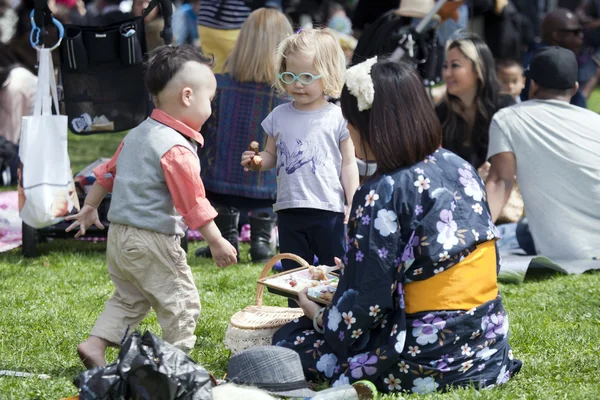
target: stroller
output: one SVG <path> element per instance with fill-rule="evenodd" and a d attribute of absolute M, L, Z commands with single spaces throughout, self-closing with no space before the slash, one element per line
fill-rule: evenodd
<path fill-rule="evenodd" d="M 172 0 L 152 0 L 141 17 L 132 17 L 121 22 L 103 26 L 64 25 L 64 37 L 59 48 L 60 54 L 59 80 L 62 84 L 61 109 L 68 118 L 68 127 L 73 134 L 82 135 L 118 133 L 132 129 L 149 116 L 153 107 L 150 95 L 145 88 L 143 66 L 147 53 L 144 19 L 156 6 L 160 5 L 164 19 L 164 29 L 161 34 L 165 44 L 170 44 L 172 40 L 171 20 L 172 16 Z M 35 229 L 23 223 L 23 241 L 22 252 L 25 257 L 38 257 L 37 244 L 50 238 L 69 238 L 74 234 L 64 232 L 69 223 L 65 221 L 40 229 Z M 44 0 L 36 0 L 35 18 L 31 19 L 36 30 L 36 22 L 42 27 L 50 16 L 50 12 Z M 107 218 L 108 210 L 110 206 L 110 195 L 107 195 L 98 209 L 100 220 L 106 228 L 110 224 Z M 106 236 L 106 231 L 92 226 L 86 232 L 86 238 L 92 239 Z M 85 186 L 76 182 L 76 188 L 80 203 L 84 201 L 86 193 Z M 187 234 L 182 240 L 182 246 L 187 252 Z"/>

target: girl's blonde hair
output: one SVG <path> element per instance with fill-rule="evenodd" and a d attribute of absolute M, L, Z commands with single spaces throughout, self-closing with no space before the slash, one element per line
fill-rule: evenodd
<path fill-rule="evenodd" d="M 230 55 L 225 63 L 224 70 L 239 82 L 271 83 L 276 79 L 275 68 L 273 61 L 273 55 L 279 43 L 288 36 L 293 34 L 293 29 L 287 17 L 282 13 L 274 9 L 260 8 L 251 13 L 242 26 L 239 36 Z"/>
<path fill-rule="evenodd" d="M 278 78 L 279 74 L 286 71 L 286 60 L 289 55 L 300 53 L 305 53 L 314 54 L 314 66 L 321 78 L 324 94 L 334 98 L 339 98 L 344 84 L 344 78 L 346 67 L 346 61 L 344 53 L 334 32 L 328 28 L 323 29 L 305 29 L 284 39 L 279 45 L 275 57 L 275 86 L 280 93 L 285 94 L 286 92 L 285 84 Z"/>

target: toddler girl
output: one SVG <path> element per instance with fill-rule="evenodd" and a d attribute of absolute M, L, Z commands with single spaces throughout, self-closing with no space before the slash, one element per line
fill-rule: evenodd
<path fill-rule="evenodd" d="M 280 251 L 284 253 L 294 253 L 312 264 L 315 254 L 322 265 L 334 265 L 334 257 L 339 257 L 345 253 L 345 204 L 351 204 L 354 193 L 358 186 L 358 172 L 352 141 L 340 108 L 326 100 L 326 96 L 338 98 L 344 83 L 345 56 L 334 33 L 329 29 L 304 29 L 280 42 L 276 57 L 276 86 L 278 90 L 291 96 L 293 101 L 276 107 L 261 124 L 267 135 L 265 148 L 260 154 L 263 161 L 261 170 L 277 169 L 277 199 L 273 209 L 278 215 Z M 247 150 L 242 155 L 242 166 L 247 167 L 255 153 Z M 283 260 L 283 270 L 289 270 L 298 267 L 293 261 Z"/>

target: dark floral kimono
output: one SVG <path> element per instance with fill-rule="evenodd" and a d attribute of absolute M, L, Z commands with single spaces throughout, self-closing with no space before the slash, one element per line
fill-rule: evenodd
<path fill-rule="evenodd" d="M 315 381 L 326 379 L 335 386 L 365 379 L 371 381 L 383 392 L 406 391 L 425 393 L 446 389 L 450 386 L 474 385 L 481 388 L 488 388 L 504 383 L 521 368 L 521 362 L 514 359 L 508 343 L 508 317 L 499 294 L 495 299 L 470 309 L 405 313 L 405 284 L 429 279 L 461 262 L 481 244 L 491 244 L 500 236 L 491 219 L 483 183 L 469 163 L 445 149 L 440 149 L 416 165 L 374 178 L 358 189 L 354 197 L 349 225 L 349 244 L 338 288 L 331 304 L 323 314 L 324 335 L 314 332 L 312 320 L 302 318 L 289 323 L 274 334 L 273 344 L 294 349 L 300 354 L 307 379 Z M 422 296 L 436 296 L 424 292 Z"/>

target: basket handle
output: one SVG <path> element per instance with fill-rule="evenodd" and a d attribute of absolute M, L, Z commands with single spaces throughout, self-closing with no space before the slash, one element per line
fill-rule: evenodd
<path fill-rule="evenodd" d="M 304 259 L 296 255 L 289 253 L 283 253 L 275 256 L 270 259 L 265 266 L 259 278 L 260 279 L 266 278 L 273 267 L 278 261 L 285 259 L 293 260 L 299 264 L 303 267 L 308 267 L 309 265 Z M 258 306 L 262 306 L 263 300 L 264 285 L 258 282 L 256 291 L 255 304 Z"/>

